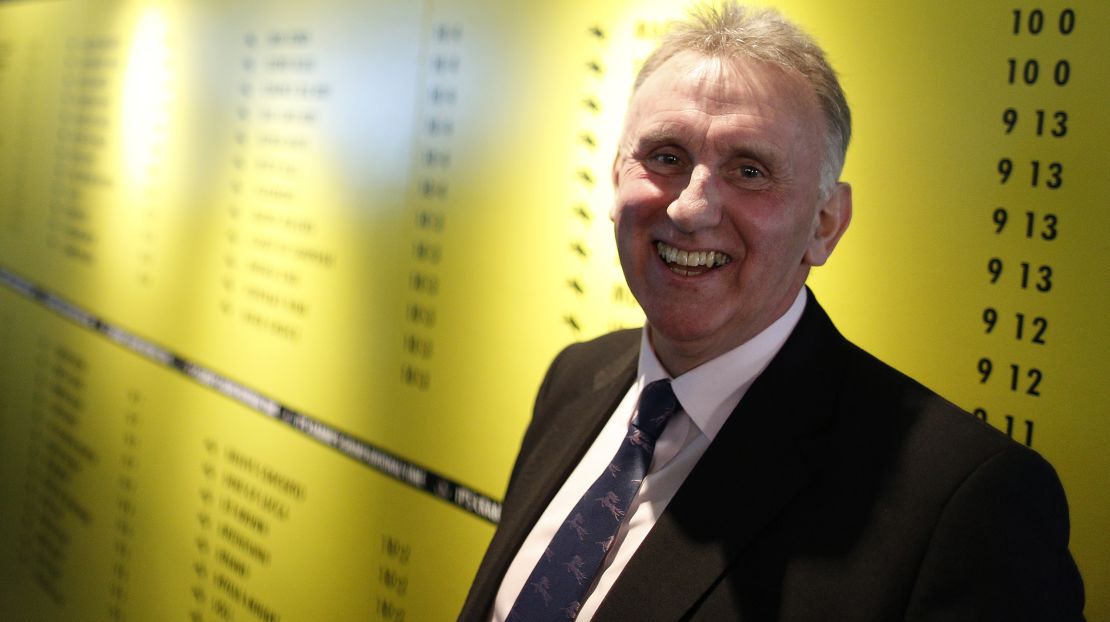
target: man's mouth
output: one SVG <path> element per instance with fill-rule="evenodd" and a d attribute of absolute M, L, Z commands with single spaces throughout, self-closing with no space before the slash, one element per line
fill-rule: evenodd
<path fill-rule="evenodd" d="M 680 250 L 661 241 L 657 241 L 656 245 L 659 255 L 671 271 L 684 276 L 693 276 L 727 264 L 733 260 L 729 255 L 720 251 L 690 251 Z"/>

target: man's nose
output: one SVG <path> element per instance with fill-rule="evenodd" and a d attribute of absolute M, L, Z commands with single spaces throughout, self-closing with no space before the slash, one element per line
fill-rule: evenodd
<path fill-rule="evenodd" d="M 717 226 L 721 219 L 721 203 L 716 184 L 717 180 L 707 167 L 697 165 L 691 173 L 687 184 L 678 197 L 668 206 L 667 213 L 676 227 L 685 233 L 691 233 L 699 230 Z"/>

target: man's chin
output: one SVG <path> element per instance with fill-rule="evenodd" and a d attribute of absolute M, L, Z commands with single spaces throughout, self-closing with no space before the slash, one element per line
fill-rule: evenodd
<path fill-rule="evenodd" d="M 706 322 L 704 318 L 694 317 L 690 318 L 674 318 L 662 321 L 652 321 L 649 317 L 648 324 L 649 338 L 656 355 L 672 375 L 677 375 L 710 360 L 723 353 L 741 344 L 733 333 L 722 326 L 716 327 Z"/>

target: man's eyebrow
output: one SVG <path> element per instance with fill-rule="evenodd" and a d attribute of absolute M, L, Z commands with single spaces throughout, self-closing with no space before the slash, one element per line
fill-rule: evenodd
<path fill-rule="evenodd" d="M 632 153 L 643 153 L 664 145 L 675 145 L 680 148 L 688 149 L 690 129 L 686 124 L 675 122 L 662 122 L 646 128 L 635 136 L 630 148 Z M 758 138 L 753 137 L 722 146 L 721 151 L 727 160 L 747 159 L 754 160 L 772 169 L 778 169 L 785 159 L 782 147 Z"/>
<path fill-rule="evenodd" d="M 743 158 L 756 160 L 769 165 L 779 162 L 781 159 L 779 150 L 768 144 L 754 141 L 737 146 L 729 147 L 726 152 L 728 159 L 732 159 Z"/>
<path fill-rule="evenodd" d="M 780 152 L 775 146 L 759 140 L 754 140 L 727 146 L 722 150 L 727 159 L 752 159 L 768 165 L 774 165 L 782 160 Z M 633 146 L 635 150 L 640 151 L 655 148 L 662 145 L 673 144 L 685 148 L 681 124 L 669 124 L 650 128 L 637 136 Z"/>
<path fill-rule="evenodd" d="M 681 142 L 683 135 L 689 133 L 684 128 L 682 124 L 674 123 L 665 123 L 650 127 L 636 136 L 636 145 L 656 145 L 674 142 Z"/>
<path fill-rule="evenodd" d="M 687 141 L 682 139 L 681 133 L 669 131 L 665 128 L 658 128 L 649 130 L 633 137 L 627 145 L 629 155 L 635 158 L 646 158 L 657 149 L 664 148 L 671 148 L 678 149 L 684 152 L 688 151 Z"/>

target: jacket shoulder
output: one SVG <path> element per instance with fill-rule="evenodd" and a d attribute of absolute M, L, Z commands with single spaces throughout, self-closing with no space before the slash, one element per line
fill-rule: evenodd
<path fill-rule="evenodd" d="M 539 414 L 552 396 L 558 396 L 558 400 L 568 400 L 582 394 L 596 390 L 599 386 L 613 381 L 634 367 L 638 358 L 641 328 L 621 330 L 605 334 L 588 341 L 571 344 L 562 350 L 551 363 L 537 396 L 535 414 Z"/>

